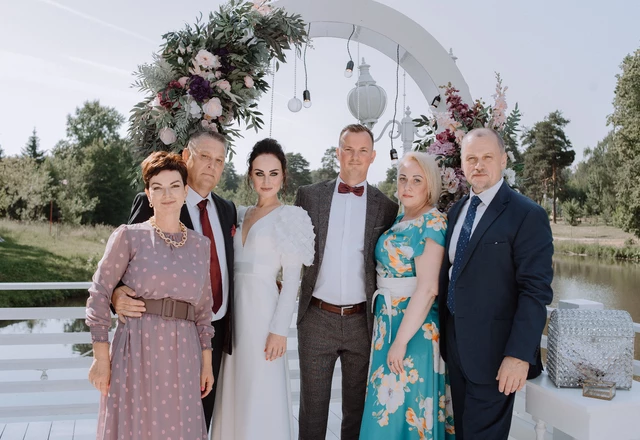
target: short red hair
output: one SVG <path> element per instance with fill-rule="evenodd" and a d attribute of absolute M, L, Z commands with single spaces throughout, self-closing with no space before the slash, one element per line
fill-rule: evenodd
<path fill-rule="evenodd" d="M 150 179 L 165 170 L 178 171 L 182 178 L 183 184 L 186 185 L 187 181 L 187 169 L 186 164 L 180 155 L 164 151 L 159 151 L 151 154 L 141 163 L 143 183 L 144 182 L 145 189 L 149 189 Z"/>

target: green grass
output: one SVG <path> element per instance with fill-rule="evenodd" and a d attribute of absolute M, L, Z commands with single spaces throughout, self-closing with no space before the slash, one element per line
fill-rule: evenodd
<path fill-rule="evenodd" d="M 639 240 L 632 235 L 612 226 L 607 225 L 595 218 L 586 218 L 577 226 L 571 226 L 559 220 L 557 224 L 551 224 L 552 231 L 554 238 L 554 248 L 556 254 L 581 255 L 610 260 L 624 260 L 640 262 L 640 251 Z"/>
<path fill-rule="evenodd" d="M 0 219 L 0 236 L 4 241 L 0 243 L 0 282 L 45 282 L 68 281 L 89 281 L 95 270 L 97 263 L 102 256 L 106 242 L 113 228 L 104 226 L 87 227 L 83 226 L 54 225 L 50 235 L 48 222 L 18 222 Z M 21 307 L 54 305 L 68 298 L 76 296 L 86 296 L 86 292 L 74 291 L 0 291 L 0 307 Z"/>
<path fill-rule="evenodd" d="M 556 254 L 563 254 L 585 256 L 595 257 L 600 259 L 619 260 L 625 260 L 640 263 L 640 246 L 629 246 L 619 247 L 611 245 L 590 244 L 586 243 L 571 241 L 554 241 L 554 250 Z"/>

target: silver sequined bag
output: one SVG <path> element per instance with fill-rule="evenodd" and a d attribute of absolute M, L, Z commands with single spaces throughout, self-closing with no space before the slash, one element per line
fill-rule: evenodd
<path fill-rule="evenodd" d="M 634 337 L 633 322 L 628 312 L 620 310 L 600 310 L 556 309 L 551 314 L 548 329 L 547 371 L 549 376 L 557 387 L 581 387 L 585 379 L 615 382 L 618 389 L 631 389 L 633 379 Z"/>

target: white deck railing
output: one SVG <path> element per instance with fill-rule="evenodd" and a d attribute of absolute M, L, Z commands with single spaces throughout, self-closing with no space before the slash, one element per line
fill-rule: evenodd
<path fill-rule="evenodd" d="M 59 357 L 51 356 L 38 356 L 37 352 L 44 347 L 48 347 L 67 344 L 91 344 L 91 334 L 87 332 L 30 333 L 16 334 L 0 334 L 0 349 L 12 347 L 31 346 L 33 357 L 24 355 L 22 349 L 19 357 L 7 359 L 0 358 L 0 422 L 52 420 L 75 418 L 95 417 L 98 411 L 99 396 L 87 379 L 87 373 L 92 361 L 91 353 L 83 355 Z M 0 321 L 53 319 L 66 320 L 85 319 L 85 307 L 35 307 L 33 308 L 0 308 Z M 287 355 L 289 363 L 293 402 L 299 401 L 300 377 L 297 346 L 297 333 L 294 323 L 288 334 Z M 73 283 L 0 283 L 0 291 L 39 290 L 87 290 L 91 283 L 87 282 L 75 282 Z M 332 391 L 332 402 L 339 402 L 341 394 L 341 370 L 339 360 L 334 373 Z M 20 379 L 11 381 L 2 380 L 2 371 L 20 375 Z"/>
<path fill-rule="evenodd" d="M 65 344 L 87 344 L 91 342 L 90 332 L 74 332 L 36 333 L 0 334 L 0 350 L 6 352 L 3 348 L 30 346 L 32 356 L 26 356 L 23 349 L 18 357 L 0 359 L 0 422 L 55 420 L 95 418 L 98 411 L 99 395 L 87 380 L 87 372 L 92 360 L 91 354 L 61 357 L 52 355 L 39 356 L 37 351 Z M 47 319 L 72 320 L 85 318 L 85 307 L 39 307 L 35 308 L 0 308 L 0 321 Z M 75 283 L 0 283 L 0 291 L 15 290 L 86 290 L 91 284 L 87 282 Z M 299 373 L 296 329 L 293 323 L 288 338 L 287 355 L 291 371 L 293 402 L 299 401 Z M 334 375 L 332 390 L 332 401 L 340 403 L 341 387 L 341 370 L 338 362 Z M 514 412 L 514 419 L 519 418 L 530 424 L 532 419 L 525 413 L 523 397 L 519 395 Z M 640 377 L 640 360 L 634 360 L 634 374 Z M 15 380 L 2 379 L 3 371 L 20 377 Z M 547 339 L 544 335 L 540 343 L 544 349 L 547 345 Z M 640 324 L 634 323 L 636 335 L 640 332 Z M 548 308 L 548 314 L 554 309 Z"/>

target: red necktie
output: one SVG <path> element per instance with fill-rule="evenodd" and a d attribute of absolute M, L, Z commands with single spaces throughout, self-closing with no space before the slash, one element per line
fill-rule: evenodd
<path fill-rule="evenodd" d="M 197 204 L 200 211 L 200 219 L 203 233 L 210 241 L 210 250 L 211 254 L 210 259 L 210 273 L 213 301 L 213 305 L 212 309 L 215 314 L 221 307 L 223 298 L 221 274 L 216 245 L 208 213 L 207 206 L 208 199 L 204 199 Z"/>
<path fill-rule="evenodd" d="M 364 191 L 364 186 L 362 186 L 352 187 L 342 182 L 340 182 L 338 186 L 338 192 L 341 194 L 353 193 L 355 195 L 359 197 L 363 195 Z"/>

